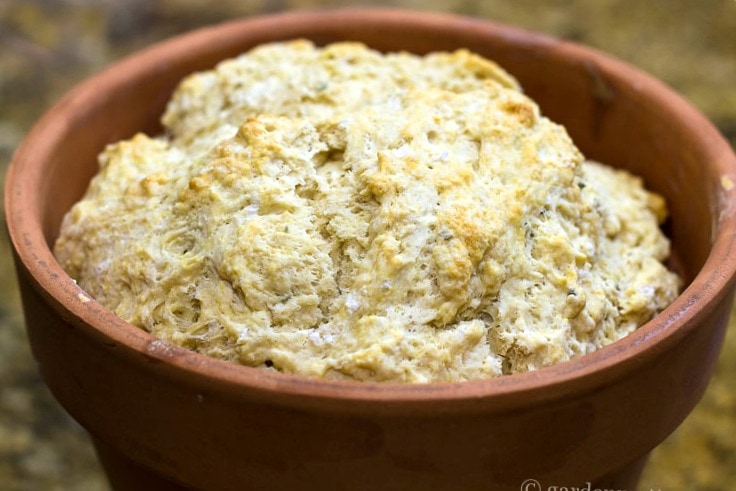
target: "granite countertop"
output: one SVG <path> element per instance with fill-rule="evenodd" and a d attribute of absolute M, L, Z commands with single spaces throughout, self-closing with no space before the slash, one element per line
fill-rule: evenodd
<path fill-rule="evenodd" d="M 173 34 L 236 17 L 292 9 L 335 7 L 362 3 L 343 0 L 223 0 L 209 3 L 185 0 L 1 0 L 0 5 L 0 172 L 3 176 L 13 150 L 38 116 L 73 84 L 124 55 Z M 731 143 L 736 146 L 736 0 L 671 0 L 664 2 L 629 0 L 515 0 L 398 0 L 371 4 L 461 13 L 529 28 L 596 47 L 619 57 L 659 77 L 688 98 L 714 121 Z M 104 490 L 108 487 L 84 431 L 57 405 L 41 381 L 26 343 L 7 234 L 0 234 L 0 348 L 0 490 Z M 736 317 L 734 313 L 714 379 L 702 401 L 680 428 L 653 452 L 641 483 L 640 489 L 683 490 L 736 490 Z"/>

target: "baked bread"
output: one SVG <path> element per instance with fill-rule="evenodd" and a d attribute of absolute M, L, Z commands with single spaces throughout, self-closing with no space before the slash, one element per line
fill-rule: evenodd
<path fill-rule="evenodd" d="M 300 40 L 261 46 L 210 71 L 190 75 L 177 88 L 162 119 L 166 133 L 152 138 L 142 134 L 107 147 L 100 157 L 100 170 L 82 200 L 66 215 L 54 251 L 60 263 L 89 295 L 124 319 L 166 341 L 212 356 L 256 367 L 326 378 L 408 382 L 461 381 L 537 369 L 590 352 L 625 336 L 657 314 L 677 296 L 680 280 L 661 263 L 669 255 L 669 243 L 658 227 L 667 215 L 663 198 L 644 189 L 640 178 L 584 159 L 563 128 L 544 117 L 511 76 L 494 63 L 466 51 L 418 56 L 406 53 L 381 54 L 357 43 L 338 43 L 322 48 Z"/>

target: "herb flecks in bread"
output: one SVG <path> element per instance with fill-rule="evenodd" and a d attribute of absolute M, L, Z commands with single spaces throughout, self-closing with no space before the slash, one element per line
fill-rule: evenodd
<path fill-rule="evenodd" d="M 317 48 L 305 40 L 264 46 L 183 80 L 163 117 L 165 134 L 155 137 L 140 135 L 108 147 L 100 157 L 100 171 L 85 196 L 67 215 L 54 251 L 61 264 L 88 294 L 123 318 L 161 338 L 208 355 L 253 366 L 320 377 L 415 382 L 467 380 L 536 369 L 588 353 L 627 335 L 660 311 L 678 295 L 679 280 L 661 264 L 669 253 L 669 243 L 658 227 L 667 214 L 663 198 L 645 190 L 638 178 L 584 159 L 563 128 L 541 115 L 536 104 L 521 92 L 515 80 L 495 64 L 465 51 L 417 56 L 404 53 L 381 54 L 351 42 Z"/>

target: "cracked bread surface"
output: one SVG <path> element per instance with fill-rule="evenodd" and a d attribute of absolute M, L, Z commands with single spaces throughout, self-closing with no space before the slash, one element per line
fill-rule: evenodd
<path fill-rule="evenodd" d="M 85 195 L 66 215 L 54 252 L 61 265 L 89 295 L 122 318 L 164 340 L 218 358 L 267 369 L 326 378 L 411 382 L 459 381 L 533 370 L 588 353 L 628 335 L 676 298 L 681 281 L 662 264 L 669 254 L 669 242 L 659 228 L 667 213 L 663 198 L 645 189 L 640 178 L 585 159 L 562 127 L 541 115 L 538 106 L 522 92 L 517 82 L 496 64 L 464 50 L 418 56 L 406 53 L 379 53 L 357 43 L 338 43 L 323 47 L 299 40 L 260 46 L 209 71 L 189 75 L 173 94 L 162 120 L 166 132 L 153 137 L 140 134 L 107 147 L 100 157 L 100 170 Z"/>

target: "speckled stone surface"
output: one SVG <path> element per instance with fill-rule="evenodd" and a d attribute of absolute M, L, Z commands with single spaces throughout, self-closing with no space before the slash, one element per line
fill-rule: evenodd
<path fill-rule="evenodd" d="M 214 3 L 185 0 L 0 0 L 0 172 L 3 176 L 12 152 L 35 119 L 73 84 L 124 55 L 172 34 L 237 17 L 284 10 L 362 5 L 366 3 L 334 0 L 220 0 Z M 520 26 L 587 44 L 622 58 L 667 82 L 705 112 L 736 146 L 736 1 L 732 0 L 545 0 L 401 0 L 374 2 L 374 6 L 390 6 L 460 13 Z M 58 406 L 41 381 L 26 343 L 7 235 L 0 234 L 0 360 L 0 489 L 8 491 L 33 490 L 102 490 L 109 489 L 84 431 Z M 639 488 L 645 490 L 736 490 L 736 315 L 732 315 L 731 326 L 716 374 L 702 402 L 680 428 L 653 452 Z M 545 483 L 560 486 L 567 483 Z"/>

